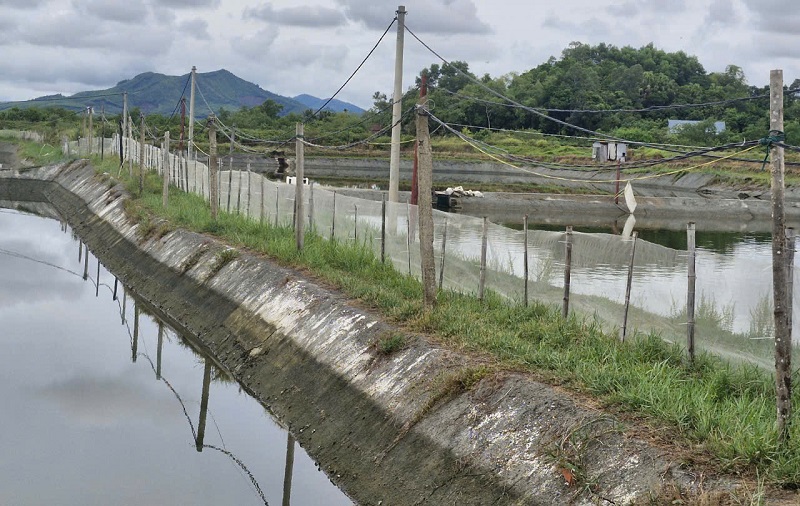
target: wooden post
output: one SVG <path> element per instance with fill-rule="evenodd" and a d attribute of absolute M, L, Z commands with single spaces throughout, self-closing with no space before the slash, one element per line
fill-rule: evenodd
<path fill-rule="evenodd" d="M 687 227 L 687 239 L 688 261 L 687 270 L 688 274 L 687 307 L 687 350 L 690 361 L 694 362 L 695 354 L 695 320 L 696 260 L 696 250 L 695 223 L 690 222 Z"/>
<path fill-rule="evenodd" d="M 265 219 L 265 190 L 266 192 L 265 184 L 266 178 L 260 175 L 261 185 L 261 192 L 260 215 L 260 223 L 263 224 Z"/>
<path fill-rule="evenodd" d="M 163 344 L 164 330 L 164 326 L 163 322 L 159 320 L 158 325 L 158 340 L 157 349 L 156 372 L 156 377 L 159 381 L 161 379 L 162 363 L 162 354 Z"/>
<path fill-rule="evenodd" d="M 358 206 L 354 204 L 354 241 L 357 245 L 358 241 L 358 228 L 357 230 L 358 222 Z"/>
<path fill-rule="evenodd" d="M 418 153 L 418 170 L 416 183 L 418 188 L 411 189 L 422 195 L 422 205 L 418 205 L 421 275 L 423 286 L 423 299 L 426 309 L 431 309 L 436 305 L 437 291 L 435 261 L 433 245 L 434 237 L 434 226 L 431 201 L 433 160 L 428 120 L 427 99 L 427 76 L 423 74 L 421 91 L 416 120 L 416 126 Z"/>
<path fill-rule="evenodd" d="M 237 214 L 241 214 L 241 207 L 242 185 L 242 179 L 243 171 L 239 170 L 238 173 L 239 171 L 237 198 L 236 210 Z"/>
<path fill-rule="evenodd" d="M 282 506 L 290 506 L 291 500 L 291 487 L 292 481 L 295 446 L 295 440 L 291 434 L 287 430 L 287 447 L 285 463 L 285 470 L 283 490 Z"/>
<path fill-rule="evenodd" d="M 162 205 L 165 209 L 168 204 L 168 197 L 170 181 L 170 174 L 169 151 L 170 135 L 168 130 L 164 135 L 164 169 L 162 172 L 163 177 L 162 200 Z"/>
<path fill-rule="evenodd" d="M 304 176 L 304 124 L 299 122 L 296 125 L 296 167 L 295 171 L 296 179 L 295 204 L 296 213 L 295 216 L 295 231 L 296 245 L 298 250 L 302 250 L 304 243 L 304 186 L 303 182 Z"/>
<path fill-rule="evenodd" d="M 133 127 L 132 118 L 128 115 L 127 126 L 128 130 L 127 134 L 128 140 L 128 146 L 127 153 L 128 159 L 129 177 L 133 178 L 133 161 L 134 157 L 132 152 L 133 142 Z"/>
<path fill-rule="evenodd" d="M 407 246 L 408 268 L 408 273 L 410 277 L 412 273 L 411 264 L 411 244 L 412 240 L 411 233 L 410 207 L 410 203 L 408 200 L 406 203 L 407 214 L 406 212 L 407 230 L 406 234 L 407 236 Z"/>
<path fill-rule="evenodd" d="M 566 319 L 569 314 L 570 288 L 571 278 L 572 245 L 573 226 L 567 226 L 565 237 L 565 259 L 564 282 L 564 291 L 562 312 L 562 316 Z"/>
<path fill-rule="evenodd" d="M 312 181 L 309 187 L 309 205 L 308 222 L 308 226 L 311 231 L 315 230 L 314 221 L 315 204 L 314 199 L 314 182 Z"/>
<path fill-rule="evenodd" d="M 445 218 L 442 241 L 441 258 L 439 276 L 439 283 L 438 287 L 441 291 L 443 285 L 445 266 L 446 245 L 448 222 L 449 219 Z"/>
<path fill-rule="evenodd" d="M 207 416 L 211 373 L 211 360 L 206 357 L 205 362 L 202 389 L 200 410 L 197 433 L 196 446 L 197 452 L 202 452 L 204 444 L 204 436 Z"/>
<path fill-rule="evenodd" d="M 632 232 L 632 242 L 630 259 L 627 280 L 625 300 L 623 322 L 621 333 L 621 341 L 625 342 L 627 331 L 627 325 L 630 302 L 630 298 L 632 285 L 632 280 L 634 267 L 636 244 L 638 236 L 638 232 Z"/>
<path fill-rule="evenodd" d="M 386 194 L 382 192 L 381 224 L 381 263 L 385 263 L 386 237 Z"/>
<path fill-rule="evenodd" d="M 209 141 L 209 169 L 210 173 L 209 178 L 209 199 L 212 219 L 216 221 L 218 216 L 219 208 L 218 181 L 219 169 L 217 161 L 216 119 L 213 114 L 208 117 Z"/>
<path fill-rule="evenodd" d="M 336 209 L 336 192 L 335 189 L 333 193 L 332 216 L 331 236 L 331 240 L 335 240 L 335 231 Z"/>
<path fill-rule="evenodd" d="M 145 120 L 144 115 L 142 112 L 140 115 L 140 148 L 139 171 L 139 184 L 138 188 L 140 197 L 142 196 L 144 183 L 145 165 Z"/>
<path fill-rule="evenodd" d="M 788 271 L 784 201 L 785 184 L 784 179 L 784 148 L 771 143 L 770 154 L 772 162 L 772 182 L 771 186 L 772 206 L 772 238 L 775 351 L 777 410 L 777 426 L 782 447 L 786 449 L 790 436 L 792 371 L 791 366 L 791 357 L 792 353 L 789 298 L 788 291 Z M 783 89 L 783 70 L 772 70 L 770 76 L 770 137 L 782 135 L 784 128 L 783 108 L 784 104 Z"/>
<path fill-rule="evenodd" d="M 104 161 L 104 151 L 106 130 L 105 129 L 106 125 L 104 113 L 104 106 L 101 106 L 101 116 L 103 119 L 101 130 L 101 140 L 100 144 L 101 156 L 101 161 Z"/>
<path fill-rule="evenodd" d="M 229 177 L 227 193 L 227 197 L 226 212 L 230 213 L 231 209 L 231 205 L 232 183 L 232 170 L 229 170 Z"/>
<path fill-rule="evenodd" d="M 247 172 L 248 176 L 247 179 L 248 183 L 247 194 L 247 202 L 245 215 L 249 218 L 250 216 L 250 210 L 252 194 L 251 188 L 252 180 L 252 174 L 250 164 L 248 161 L 247 168 Z"/>
<path fill-rule="evenodd" d="M 786 227 L 786 244 L 787 252 L 786 256 L 787 264 L 787 295 L 788 299 L 787 304 L 787 316 L 789 324 L 790 334 L 793 328 L 793 284 L 794 263 L 796 240 L 795 229 L 791 227 Z"/>
<path fill-rule="evenodd" d="M 529 262 L 528 239 L 528 215 L 526 214 L 523 219 L 524 241 L 524 260 L 523 264 L 524 274 L 524 306 L 528 308 L 529 298 Z"/>
<path fill-rule="evenodd" d="M 484 301 L 486 275 L 488 243 L 488 218 L 484 216 L 483 220 L 480 265 L 480 271 L 479 284 L 478 297 L 480 301 Z"/>

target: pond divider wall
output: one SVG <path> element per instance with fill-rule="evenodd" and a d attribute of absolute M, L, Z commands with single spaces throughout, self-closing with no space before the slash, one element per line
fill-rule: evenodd
<path fill-rule="evenodd" d="M 378 354 L 375 342 L 395 331 L 378 317 L 349 303 L 346 299 L 266 259 L 243 253 L 219 267 L 220 253 L 228 247 L 212 238 L 182 230 L 143 241 L 123 210 L 125 191 L 82 160 L 20 172 L 0 171 L 0 200 L 49 201 L 109 270 L 134 293 L 198 339 L 199 345 L 221 364 L 289 430 L 336 484 L 362 505 L 472 504 L 595 504 L 600 498 L 624 505 L 673 484 L 688 490 L 698 487 L 684 471 L 663 457 L 665 451 L 625 435 L 623 424 L 591 408 L 584 407 L 564 393 L 519 374 L 503 373 L 484 378 L 468 391 L 442 397 L 441 386 L 445 377 L 474 364 L 466 357 L 414 338 L 407 347 L 386 356 Z M 563 469 L 568 463 L 579 464 L 586 483 L 570 483 Z"/>

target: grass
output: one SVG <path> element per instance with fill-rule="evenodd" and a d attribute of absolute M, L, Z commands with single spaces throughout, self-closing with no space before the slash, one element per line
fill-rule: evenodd
<path fill-rule="evenodd" d="M 377 311 L 404 332 L 426 333 L 449 348 L 492 357 L 491 368 L 469 369 L 442 380 L 442 394 L 468 389 L 491 371 L 510 370 L 530 372 L 538 378 L 594 397 L 611 412 L 624 412 L 663 433 L 662 440 L 690 446 L 692 451 L 711 456 L 719 469 L 754 476 L 788 487 L 800 487 L 800 418 L 796 409 L 792 422 L 791 441 L 785 449 L 779 445 L 776 424 L 773 376 L 754 366 L 734 366 L 708 354 L 699 354 L 693 363 L 688 363 L 682 347 L 666 343 L 656 335 L 644 335 L 621 344 L 615 336 L 606 333 L 594 322 L 574 316 L 563 319 L 558 308 L 535 302 L 526 307 L 510 304 L 490 292 L 482 303 L 474 297 L 448 291 L 440 292 L 436 309 L 426 312 L 422 306 L 422 288 L 418 281 L 381 263 L 367 246 L 330 241 L 308 233 L 303 252 L 296 251 L 293 231 L 222 212 L 215 222 L 202 198 L 170 189 L 170 206 L 162 209 L 160 179 L 154 174 L 147 175 L 144 194 L 132 200 L 130 215 L 135 219 L 165 219 L 173 229 L 179 227 L 215 236 L 235 248 L 262 253 L 286 266 L 301 269 Z M 115 163 L 96 164 L 100 172 L 116 173 Z M 389 353 L 404 343 L 388 341 L 385 346 Z M 138 182 L 125 181 L 133 195 L 138 189 Z M 800 406 L 800 395 L 794 394 L 794 406 Z"/>

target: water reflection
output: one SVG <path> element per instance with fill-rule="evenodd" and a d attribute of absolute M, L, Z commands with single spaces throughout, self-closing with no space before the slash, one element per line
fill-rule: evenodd
<path fill-rule="evenodd" d="M 291 505 L 344 505 L 352 502 L 332 485 L 303 451 L 289 450 L 285 443 L 290 436 L 273 422 L 262 406 L 251 399 L 215 365 L 135 297 L 98 262 L 97 269 L 89 269 L 91 252 L 62 224 L 17 213 L 0 213 L 0 320 L 6 352 L 0 356 L 0 396 L 5 400 L 0 415 L 4 453 L 15 457 L 0 461 L 0 501 L 4 504 L 133 504 L 289 504 L 292 479 L 301 481 Z M 74 248 L 78 248 L 77 272 L 70 268 L 76 261 Z M 202 436 L 191 427 L 205 425 Z M 197 455 L 198 443 L 204 451 L 202 458 Z"/>

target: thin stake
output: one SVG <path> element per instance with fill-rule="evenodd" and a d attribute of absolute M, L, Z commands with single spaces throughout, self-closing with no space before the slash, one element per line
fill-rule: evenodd
<path fill-rule="evenodd" d="M 132 348 L 132 362 L 136 364 L 138 352 L 139 323 L 139 316 L 140 312 L 138 304 L 134 302 L 134 326 Z"/>
<path fill-rule="evenodd" d="M 275 219 L 275 225 L 276 229 L 278 227 L 279 215 L 279 187 L 276 186 L 276 197 L 275 204 L 276 208 Z"/>
<path fill-rule="evenodd" d="M 478 292 L 478 299 L 483 302 L 485 293 L 486 270 L 488 243 L 488 218 L 484 216 L 483 221 L 482 238 L 481 247 L 480 270 L 480 274 Z"/>
<path fill-rule="evenodd" d="M 357 245 L 358 241 L 358 206 L 354 204 L 354 241 Z"/>
<path fill-rule="evenodd" d="M 260 223 L 263 224 L 265 219 L 265 189 L 266 191 L 265 184 L 265 179 L 262 175 L 261 180 L 261 191 L 260 214 Z"/>
<path fill-rule="evenodd" d="M 386 194 L 382 193 L 381 230 L 381 263 L 385 263 L 386 237 Z"/>
<path fill-rule="evenodd" d="M 237 201 L 237 214 L 241 214 L 241 206 L 242 184 L 242 179 L 243 171 L 239 170 L 239 175 Z"/>
<path fill-rule="evenodd" d="M 687 244 L 688 254 L 687 277 L 688 281 L 687 300 L 687 350 L 691 361 L 694 361 L 695 355 L 695 299 L 696 277 L 696 255 L 695 232 L 695 223 L 690 222 L 687 227 Z"/>
<path fill-rule="evenodd" d="M 115 301 L 117 300 L 118 280 L 115 276 L 112 300 Z"/>
<path fill-rule="evenodd" d="M 567 318 L 569 313 L 570 288 L 571 276 L 572 246 L 572 237 L 573 229 L 571 225 L 566 228 L 565 262 L 564 281 L 564 290 L 562 314 L 563 318 Z"/>
<path fill-rule="evenodd" d="M 124 285 L 123 288 L 123 297 L 122 306 L 121 323 L 124 325 L 126 322 L 126 314 L 127 296 L 127 292 L 124 288 Z"/>
<path fill-rule="evenodd" d="M 202 390 L 200 410 L 197 433 L 196 446 L 196 450 L 202 453 L 207 415 L 209 392 L 211 376 L 211 360 L 206 357 L 205 362 Z"/>
<path fill-rule="evenodd" d="M 447 235 L 448 219 L 446 217 L 445 219 L 442 242 L 441 259 L 439 277 L 439 289 L 441 290 L 443 286 L 444 275 L 445 265 L 446 245 Z"/>
<path fill-rule="evenodd" d="M 529 267 L 528 232 L 528 215 L 526 214 L 523 219 L 524 241 L 524 260 L 523 264 L 524 268 L 524 306 L 528 308 L 529 300 Z"/>
<path fill-rule="evenodd" d="M 162 350 L 163 346 L 164 326 L 163 322 L 159 320 L 158 325 L 158 339 L 157 350 L 156 373 L 156 378 L 160 380 L 161 379 L 162 363 Z"/>
<path fill-rule="evenodd" d="M 88 278 L 89 259 L 89 255 L 88 248 L 87 246 L 86 252 L 84 256 L 84 267 L 83 280 L 87 280 Z"/>
<path fill-rule="evenodd" d="M 632 232 L 632 243 L 626 289 L 623 323 L 621 333 L 621 341 L 625 342 L 627 331 L 627 326 L 630 302 L 630 298 L 632 285 L 632 280 L 634 267 L 636 244 L 638 236 L 638 232 Z"/>
<path fill-rule="evenodd" d="M 406 214 L 407 222 L 407 237 L 408 267 L 408 271 L 410 277 L 412 273 L 411 266 L 411 231 L 410 208 L 410 204 L 407 200 L 407 216 Z"/>
<path fill-rule="evenodd" d="M 335 234 L 336 212 L 336 191 L 334 191 L 333 194 L 333 202 L 332 217 L 331 236 L 331 240 L 335 239 Z"/>
<path fill-rule="evenodd" d="M 287 447 L 285 463 L 285 469 L 283 489 L 282 506 L 290 506 L 291 500 L 291 492 L 295 447 L 295 440 L 291 434 L 287 432 Z"/>
<path fill-rule="evenodd" d="M 248 161 L 247 168 L 247 173 L 248 175 L 247 179 L 248 183 L 247 188 L 247 202 L 245 215 L 249 218 L 250 216 L 251 196 L 252 198 L 251 183 L 252 183 L 251 178 L 252 176 L 250 164 Z"/>
<path fill-rule="evenodd" d="M 229 170 L 228 190 L 227 197 L 227 202 L 226 211 L 230 214 L 231 206 L 232 182 L 232 170 L 233 169 Z"/>

